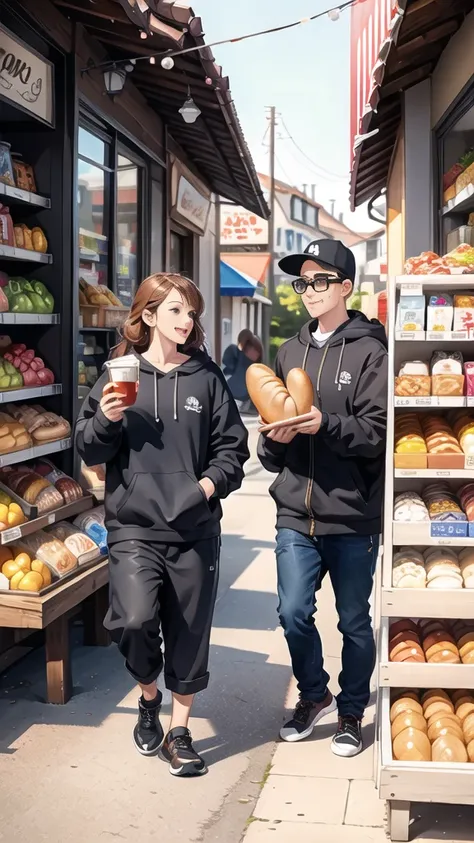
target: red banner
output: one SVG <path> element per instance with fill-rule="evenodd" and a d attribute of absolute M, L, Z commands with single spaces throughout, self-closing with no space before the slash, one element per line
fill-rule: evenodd
<path fill-rule="evenodd" d="M 350 159 L 352 164 L 354 139 L 360 132 L 360 121 L 362 117 L 372 89 L 372 72 L 375 66 L 382 44 L 389 34 L 392 15 L 397 6 L 396 0 L 359 0 L 351 9 L 351 74 Z"/>

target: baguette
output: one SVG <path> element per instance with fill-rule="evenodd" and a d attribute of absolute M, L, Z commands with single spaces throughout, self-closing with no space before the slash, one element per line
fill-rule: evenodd
<path fill-rule="evenodd" d="M 265 423 L 272 423 L 292 418 L 310 411 L 313 400 L 313 388 L 308 375 L 301 369 L 292 369 L 287 377 L 288 389 L 282 380 L 276 376 L 272 370 L 263 364 L 254 364 L 247 369 L 246 380 L 249 396 L 259 412 L 262 419 Z"/>

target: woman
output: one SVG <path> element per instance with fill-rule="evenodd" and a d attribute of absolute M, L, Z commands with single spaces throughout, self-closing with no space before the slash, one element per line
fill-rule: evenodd
<path fill-rule="evenodd" d="M 223 354 L 223 370 L 228 380 L 228 386 L 242 413 L 248 413 L 257 412 L 250 400 L 246 384 L 246 373 L 251 364 L 263 361 L 263 348 L 259 339 L 249 329 L 245 329 L 238 335 L 238 345 L 230 345 Z"/>
<path fill-rule="evenodd" d="M 85 401 L 76 426 L 76 444 L 83 461 L 90 466 L 106 463 L 105 509 L 109 540 L 111 606 L 104 622 L 126 660 L 128 670 L 140 686 L 139 714 L 134 733 L 135 746 L 142 755 L 160 754 L 174 776 L 202 775 L 208 769 L 194 748 L 188 725 L 194 694 L 207 688 L 209 676 L 207 669 L 210 633 L 217 586 L 220 545 L 221 500 L 241 486 L 244 465 L 248 458 L 247 433 L 221 371 L 202 350 L 204 335 L 200 320 L 204 309 L 203 297 L 195 284 L 179 275 L 159 273 L 144 280 L 137 292 L 115 356 L 133 352 L 140 361 L 139 389 L 135 405 L 126 408 L 117 389 L 103 374 Z M 164 680 L 173 697 L 171 725 L 165 738 L 159 718 L 162 696 L 155 683 L 163 668 L 160 628 L 164 643 Z"/>

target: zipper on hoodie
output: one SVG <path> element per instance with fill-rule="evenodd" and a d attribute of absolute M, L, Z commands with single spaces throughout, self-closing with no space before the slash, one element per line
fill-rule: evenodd
<path fill-rule="evenodd" d="M 310 447 L 310 474 L 308 481 L 305 502 L 309 517 L 310 522 L 309 527 L 309 536 L 313 539 L 315 532 L 315 516 L 311 506 L 311 501 L 314 482 L 314 471 L 315 467 L 314 450 L 314 439 L 310 435 L 309 449 Z M 317 375 L 316 391 L 318 399 L 319 409 L 321 410 L 320 384 L 322 371 L 327 355 L 329 346 L 326 344 Z M 303 364 L 305 370 L 309 353 L 309 344 L 308 344 Z"/>

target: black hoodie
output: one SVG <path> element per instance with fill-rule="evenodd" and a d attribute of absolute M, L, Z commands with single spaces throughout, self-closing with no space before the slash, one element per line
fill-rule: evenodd
<path fill-rule="evenodd" d="M 387 343 L 384 328 L 377 320 L 370 321 L 359 311 L 348 311 L 349 320 L 338 328 L 323 347 L 318 349 L 312 335 L 317 327 L 317 319 L 307 323 L 298 336 L 291 339 L 280 348 L 276 361 L 276 374 L 285 381 L 289 371 L 296 367 L 303 367 L 308 373 L 314 386 L 314 403 L 322 412 L 322 424 L 317 435 L 298 434 L 289 445 L 282 445 L 262 436 L 259 443 L 259 457 L 265 468 L 280 475 L 269 490 L 277 505 L 277 526 L 290 528 L 309 535 L 350 534 L 370 535 L 380 533 L 383 486 L 387 396 Z"/>
<path fill-rule="evenodd" d="M 110 543 L 130 539 L 152 540 L 174 544 L 219 536 L 222 513 L 220 500 L 239 488 L 244 476 L 243 467 L 249 456 L 247 444 L 248 435 L 221 371 L 204 352 L 195 352 L 186 363 L 165 374 L 140 357 L 140 380 L 136 403 L 125 410 L 123 422 L 112 423 L 105 417 L 99 405 L 107 374 L 102 375 L 84 402 L 76 425 L 75 440 L 79 454 L 88 466 L 106 463 L 105 511 Z M 198 481 L 204 477 L 210 478 L 216 487 L 216 494 L 208 501 Z"/>

